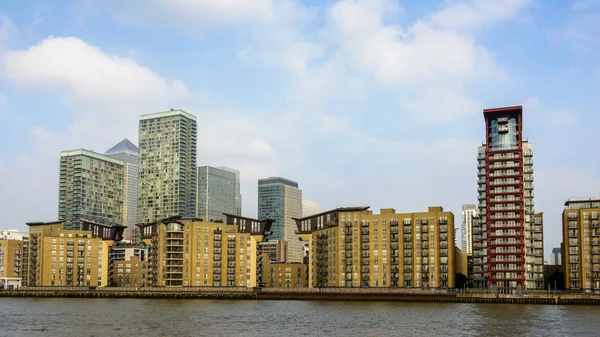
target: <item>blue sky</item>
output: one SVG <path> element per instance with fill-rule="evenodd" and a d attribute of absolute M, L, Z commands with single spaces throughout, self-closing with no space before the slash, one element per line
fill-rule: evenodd
<path fill-rule="evenodd" d="M 524 105 L 525 133 L 534 146 L 535 210 L 545 214 L 545 255 L 561 242 L 560 215 L 566 198 L 600 195 L 600 161 L 596 138 L 600 118 L 597 111 L 600 82 L 600 0 L 494 0 L 418 1 L 369 0 L 308 1 L 290 0 L 134 0 L 126 1 L 8 0 L 0 4 L 0 203 L 3 215 L 0 227 L 25 229 L 24 221 L 56 219 L 57 213 L 58 162 L 60 150 L 82 148 L 104 152 L 125 137 L 136 142 L 138 115 L 180 107 L 198 116 L 199 144 L 198 165 L 226 165 L 241 170 L 244 215 L 256 216 L 257 178 L 279 175 L 298 181 L 306 199 L 317 202 L 322 209 L 365 204 L 375 209 L 392 207 L 401 212 L 424 211 L 428 205 L 441 205 L 454 213 L 459 227 L 461 203 L 476 203 L 476 151 L 484 138 L 482 109 L 510 105 Z"/>

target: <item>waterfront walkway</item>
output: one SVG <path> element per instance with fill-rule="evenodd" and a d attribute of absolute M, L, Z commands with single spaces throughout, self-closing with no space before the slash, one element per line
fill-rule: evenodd
<path fill-rule="evenodd" d="M 24 287 L 19 290 L 0 290 L 0 297 L 57 297 L 102 298 L 191 299 L 282 300 L 318 300 L 341 301 L 387 301 L 420 302 L 475 303 L 541 304 L 564 305 L 569 304 L 600 305 L 600 295 L 592 294 L 525 294 L 517 295 L 495 294 L 478 294 L 460 293 L 444 290 L 396 289 L 340 288 L 299 288 L 295 289 L 269 288 L 245 288 L 241 287 L 221 288 L 190 287 L 172 288 L 98 288 L 76 287 Z"/>

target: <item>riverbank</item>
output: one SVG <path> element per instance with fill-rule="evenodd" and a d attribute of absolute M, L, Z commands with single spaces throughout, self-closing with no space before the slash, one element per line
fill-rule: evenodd
<path fill-rule="evenodd" d="M 241 300 L 296 300 L 357 301 L 388 301 L 411 302 L 453 303 L 537 304 L 556 305 L 600 305 L 600 295 L 578 294 L 530 294 L 516 295 L 494 294 L 472 294 L 458 293 L 436 290 L 384 289 L 342 289 L 338 288 L 316 289 L 281 289 L 267 288 L 259 289 L 237 288 L 143 288 L 139 289 L 131 288 L 99 288 L 95 289 L 72 287 L 39 287 L 17 290 L 6 290 L 0 291 L 0 297 L 22 297 L 85 298 L 129 298 L 152 299 L 218 299 Z"/>

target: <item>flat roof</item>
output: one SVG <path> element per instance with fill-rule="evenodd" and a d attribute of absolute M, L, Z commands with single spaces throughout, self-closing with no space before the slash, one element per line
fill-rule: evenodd
<path fill-rule="evenodd" d="M 64 222 L 62 221 L 52 221 L 50 222 L 27 222 L 26 225 L 31 226 L 40 226 L 45 225 L 60 224 Z"/>
<path fill-rule="evenodd" d="M 593 202 L 600 202 L 600 197 L 580 197 L 576 198 L 570 198 L 565 202 L 564 206 L 567 206 L 572 203 L 576 203 Z"/>
<path fill-rule="evenodd" d="M 180 115 L 193 120 L 196 121 L 196 116 L 189 113 L 183 110 L 179 109 L 170 109 L 172 110 L 162 112 L 158 112 L 154 113 L 146 114 L 140 116 L 140 120 L 146 120 L 159 118 L 166 117 L 176 116 Z"/>
<path fill-rule="evenodd" d="M 258 185 L 271 184 L 282 184 L 293 187 L 298 188 L 298 182 L 286 178 L 280 177 L 270 177 L 268 178 L 263 178 L 258 180 Z"/>
<path fill-rule="evenodd" d="M 486 114 L 500 112 L 513 111 L 517 110 L 521 110 L 522 112 L 522 106 L 520 105 L 518 106 L 513 106 L 494 108 L 484 109 L 483 112 L 484 116 Z"/>
<path fill-rule="evenodd" d="M 105 161 L 120 165 L 126 164 L 122 161 L 106 155 L 83 149 L 77 149 L 75 150 L 71 150 L 61 151 L 60 155 L 61 157 L 84 156 L 91 157 L 96 159 Z"/>

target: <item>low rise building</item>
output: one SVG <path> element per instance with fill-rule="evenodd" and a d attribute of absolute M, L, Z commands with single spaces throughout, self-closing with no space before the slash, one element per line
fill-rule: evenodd
<path fill-rule="evenodd" d="M 287 263 L 287 252 L 288 246 L 287 241 L 279 240 L 270 241 L 264 242 L 259 243 L 259 249 L 261 254 L 266 254 L 269 260 L 273 262 L 280 263 Z"/>
<path fill-rule="evenodd" d="M 299 234 L 303 240 L 308 242 L 310 248 L 308 272 L 309 287 L 389 287 L 412 288 L 455 288 L 454 215 L 450 212 L 444 212 L 442 207 L 429 207 L 428 212 L 410 213 L 398 213 L 393 209 L 382 209 L 380 214 L 373 214 L 368 206 L 339 208 L 306 217 L 295 219 Z"/>
<path fill-rule="evenodd" d="M 308 286 L 307 264 L 298 263 L 273 263 L 269 261 L 268 255 L 263 254 L 263 260 L 264 262 L 262 270 L 263 270 L 264 287 L 287 288 L 304 288 Z"/>
<path fill-rule="evenodd" d="M 29 250 L 28 286 L 106 286 L 108 282 L 109 258 L 109 248 L 117 241 L 122 240 L 124 226 L 108 226 L 103 224 L 82 220 L 82 230 L 75 230 L 65 229 L 65 222 L 28 222 L 30 239 Z"/>
<path fill-rule="evenodd" d="M 110 248 L 109 285 L 120 287 L 135 287 L 137 288 L 150 286 L 148 255 L 149 247 L 143 245 L 134 245 L 126 243 L 119 243 Z"/>
<path fill-rule="evenodd" d="M 149 253 L 150 286 L 182 287 L 189 286 L 240 287 L 255 287 L 259 281 L 257 277 L 258 264 L 259 260 L 258 245 L 270 234 L 270 230 L 273 220 L 258 220 L 225 213 L 226 219 L 225 223 L 212 223 L 193 218 L 172 217 L 150 223 L 138 224 L 144 242 L 150 246 Z"/>
<path fill-rule="evenodd" d="M 0 239 L 0 278 L 15 278 L 22 279 L 26 273 L 27 267 L 27 240 L 9 239 Z"/>

